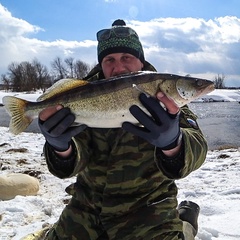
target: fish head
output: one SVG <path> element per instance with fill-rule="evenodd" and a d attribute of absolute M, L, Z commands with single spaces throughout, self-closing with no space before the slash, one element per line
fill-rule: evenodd
<path fill-rule="evenodd" d="M 176 89 L 181 99 L 181 103 L 178 105 L 183 105 L 188 103 L 196 99 L 213 91 L 214 89 L 214 84 L 212 81 L 204 79 L 188 77 L 180 77 L 176 82 Z"/>

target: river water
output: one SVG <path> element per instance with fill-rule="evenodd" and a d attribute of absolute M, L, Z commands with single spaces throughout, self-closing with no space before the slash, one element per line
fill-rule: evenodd
<path fill-rule="evenodd" d="M 240 147 L 240 104 L 237 102 L 212 102 L 210 103 L 190 103 L 189 106 L 192 111 L 198 116 L 198 123 L 204 134 L 208 142 L 209 149 L 216 149 L 220 147 L 225 146 Z M 0 126 L 8 127 L 10 118 L 5 111 L 3 107 L 0 107 Z M 32 123 L 25 132 L 32 132 L 39 133 L 39 130 L 36 119 Z"/>

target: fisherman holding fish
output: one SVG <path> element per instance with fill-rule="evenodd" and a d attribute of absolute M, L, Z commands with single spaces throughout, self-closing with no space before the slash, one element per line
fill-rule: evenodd
<path fill-rule="evenodd" d="M 47 107 L 39 113 L 39 127 L 46 140 L 44 152 L 48 167 L 51 173 L 60 178 L 65 178 L 77 176 L 76 182 L 66 188 L 66 192 L 73 197 L 63 211 L 58 221 L 51 229 L 30 235 L 24 239 L 50 239 L 68 240 L 72 239 L 87 240 L 127 239 L 160 240 L 194 239 L 197 233 L 198 227 L 197 220 L 199 212 L 199 207 L 196 203 L 189 201 L 183 201 L 178 206 L 176 179 L 184 178 L 203 164 L 207 151 L 207 143 L 196 121 L 196 117 L 186 105 L 179 107 L 173 99 L 160 91 L 153 96 L 149 95 L 145 89 L 139 88 L 139 102 L 147 109 L 147 113 L 137 105 L 132 105 L 129 110 L 131 115 L 140 123 L 136 124 L 127 121 L 123 122 L 122 127 L 108 128 L 89 127 L 87 123 L 76 126 L 70 126 L 75 122 L 75 117 L 70 108 L 59 105 Z M 142 45 L 136 32 L 125 24 L 124 20 L 116 20 L 109 29 L 100 30 L 97 34 L 98 46 L 98 59 L 99 63 L 89 74 L 86 78 L 89 82 L 120 76 L 133 72 L 142 71 L 156 72 L 155 68 L 145 60 Z M 115 100 L 119 100 L 117 94 Z"/>

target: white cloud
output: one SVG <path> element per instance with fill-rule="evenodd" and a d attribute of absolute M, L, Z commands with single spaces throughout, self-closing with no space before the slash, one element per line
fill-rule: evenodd
<path fill-rule="evenodd" d="M 22 36 L 26 34 L 32 33 L 36 33 L 40 31 L 43 31 L 43 29 L 37 26 L 32 25 L 27 22 L 24 20 L 13 17 L 9 11 L 0 4 L 0 29 L 1 29 L 0 33 L 0 37 L 6 39 L 12 38 L 13 37 Z"/>
<path fill-rule="evenodd" d="M 237 80 L 240 87 L 240 19 L 233 16 L 227 16 L 208 20 L 198 18 L 159 18 L 144 22 L 140 21 L 129 21 L 126 23 L 137 31 L 144 47 L 146 59 L 152 63 L 161 72 L 167 72 L 184 75 L 189 73 L 193 76 L 211 76 L 211 80 L 218 74 L 224 74 L 229 81 Z M 24 20 L 13 17 L 9 11 L 0 4 L 0 70 L 0 74 L 7 72 L 7 66 L 12 62 L 30 61 L 36 58 L 45 65 L 49 66 L 50 62 L 57 56 L 64 58 L 70 56 L 76 59 L 80 59 L 90 64 L 96 63 L 96 48 L 97 42 L 92 40 L 78 41 L 68 41 L 60 39 L 53 41 L 44 41 L 34 38 L 39 31 L 45 31 L 41 27 L 33 25 Z"/>
<path fill-rule="evenodd" d="M 66 41 L 61 39 L 50 42 L 46 41 L 42 41 L 35 38 L 30 38 L 30 35 L 34 35 L 40 31 L 44 31 L 43 29 L 37 26 L 32 25 L 24 20 L 13 17 L 9 11 L 0 4 L 0 53 L 1 51 L 0 60 L 0 74 L 7 73 L 7 66 L 12 62 L 31 61 L 36 58 L 45 65 L 49 66 L 51 61 L 57 56 L 64 58 L 70 56 L 76 59 L 80 59 L 90 64 L 96 61 L 96 41 L 85 40 L 81 42 L 73 41 Z"/>
<path fill-rule="evenodd" d="M 146 59 L 151 60 L 159 71 L 176 73 L 179 74 L 186 74 L 208 76 L 212 78 L 218 74 L 224 73 L 226 77 L 226 80 L 237 80 L 240 87 L 240 19 L 233 16 L 227 16 L 208 20 L 192 18 L 164 18 L 154 19 L 148 22 L 134 21 L 129 21 L 128 24 L 137 31 L 142 42 L 145 50 Z"/>

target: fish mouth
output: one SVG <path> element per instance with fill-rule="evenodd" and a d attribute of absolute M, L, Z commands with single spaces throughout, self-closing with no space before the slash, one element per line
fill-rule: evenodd
<path fill-rule="evenodd" d="M 212 81 L 204 79 L 200 79 L 188 78 L 189 79 L 183 78 L 181 78 L 177 80 L 176 86 L 178 93 L 180 96 L 182 98 L 186 100 L 190 100 L 203 95 L 207 94 L 211 92 L 215 89 L 214 84 Z"/>
<path fill-rule="evenodd" d="M 196 80 L 197 82 L 198 89 L 201 93 L 202 91 L 205 95 L 206 94 L 214 90 L 215 90 L 214 82 L 210 81 L 211 80 L 198 79 Z"/>

